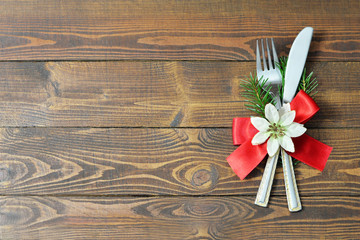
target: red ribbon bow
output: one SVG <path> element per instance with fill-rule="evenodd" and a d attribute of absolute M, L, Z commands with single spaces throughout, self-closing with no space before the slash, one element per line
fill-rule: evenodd
<path fill-rule="evenodd" d="M 242 180 L 262 161 L 267 154 L 267 144 L 266 142 L 260 145 L 252 145 L 251 141 L 253 137 L 258 131 L 251 123 L 249 118 L 233 118 L 233 141 L 234 145 L 241 145 L 226 159 L 233 170 L 240 178 Z M 299 137 L 292 138 L 295 148 L 295 152 L 293 153 L 288 152 L 289 155 L 298 160 L 321 171 L 324 169 L 328 158 L 333 148 L 313 138 L 306 134 L 304 134 Z M 294 121 L 303 124 L 309 120 L 319 109 L 318 105 L 315 102 L 308 94 L 301 90 L 295 97 L 291 103 L 290 102 L 291 110 L 296 110 L 296 116 Z"/>

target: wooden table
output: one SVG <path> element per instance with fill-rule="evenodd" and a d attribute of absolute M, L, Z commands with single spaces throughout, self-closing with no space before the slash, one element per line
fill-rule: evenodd
<path fill-rule="evenodd" d="M 0 192 L 0 239 L 275 239 L 359 239 L 360 217 L 360 149 L 359 92 L 360 60 L 360 8 L 358 0 L 303 1 L 230 1 L 225 0 L 155 1 L 33 0 L 0 0 L 0 7 Z M 307 125 L 309 135 L 335 148 L 323 173 L 304 164 L 298 164 L 295 169 L 304 210 L 289 214 L 285 195 L 282 168 L 277 169 L 269 207 L 263 209 L 253 204 L 265 163 L 261 163 L 243 182 L 236 176 L 226 162 L 226 158 L 236 147 L 232 145 L 231 126 L 233 117 L 247 117 L 252 113 L 245 109 L 239 80 L 255 71 L 255 44 L 257 39 L 273 36 L 279 55 L 286 56 L 297 33 L 305 26 L 313 26 L 314 34 L 306 68 L 315 74 L 319 83 L 316 100 L 321 109 Z"/>

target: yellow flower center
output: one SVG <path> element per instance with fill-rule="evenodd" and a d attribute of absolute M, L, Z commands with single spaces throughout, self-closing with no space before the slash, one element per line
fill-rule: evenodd
<path fill-rule="evenodd" d="M 284 136 L 285 134 L 286 129 L 282 126 L 280 124 L 274 123 L 272 124 L 270 124 L 268 130 L 266 131 L 270 133 L 270 137 L 276 139 L 276 138 Z"/>

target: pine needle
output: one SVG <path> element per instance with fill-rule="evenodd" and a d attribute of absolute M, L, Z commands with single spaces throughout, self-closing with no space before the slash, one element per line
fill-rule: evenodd
<path fill-rule="evenodd" d="M 311 72 L 307 77 L 306 74 L 306 69 L 305 67 L 303 73 L 302 78 L 299 85 L 299 90 L 303 90 L 304 91 L 309 95 L 312 97 L 314 97 L 318 91 L 314 91 L 317 86 L 318 86 L 318 82 L 317 82 L 316 78 L 312 78 L 313 74 L 313 72 Z"/>
<path fill-rule="evenodd" d="M 280 98 L 280 102 L 281 100 L 282 102 L 284 89 L 285 81 L 285 74 L 287 62 L 288 58 L 286 57 L 280 57 L 279 59 L 279 63 L 276 63 L 276 64 L 280 71 L 282 78 L 282 82 L 281 86 L 278 86 L 279 90 L 278 88 Z"/>
<path fill-rule="evenodd" d="M 266 83 L 268 79 L 263 79 L 262 77 L 258 80 L 256 76 L 254 78 L 250 72 L 250 77 L 245 78 L 247 79 L 242 79 L 240 85 L 243 89 L 242 96 L 246 98 L 246 103 L 245 105 L 247 109 L 256 113 L 263 117 L 265 117 L 264 111 L 265 107 L 266 104 L 270 103 L 274 104 L 274 100 L 270 93 L 271 87 L 270 85 L 266 87 Z"/>

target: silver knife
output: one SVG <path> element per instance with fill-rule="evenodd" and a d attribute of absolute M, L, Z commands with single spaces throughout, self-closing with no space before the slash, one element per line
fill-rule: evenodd
<path fill-rule="evenodd" d="M 294 97 L 299 84 L 300 79 L 304 68 L 309 49 L 313 33 L 313 27 L 306 27 L 299 33 L 294 41 L 289 53 L 285 74 L 285 83 L 284 88 L 283 103 L 287 103 L 291 102 Z"/>
<path fill-rule="evenodd" d="M 307 27 L 300 32 L 294 41 L 292 46 L 290 50 L 285 73 L 285 83 L 284 88 L 283 103 L 287 103 L 291 102 L 295 95 L 304 67 L 308 53 L 313 33 L 313 28 Z M 284 179 L 286 191 L 288 205 L 290 212 L 294 212 L 299 211 L 302 209 L 301 203 L 298 191 L 291 157 L 282 149 L 281 150 L 282 158 L 284 175 Z"/>

